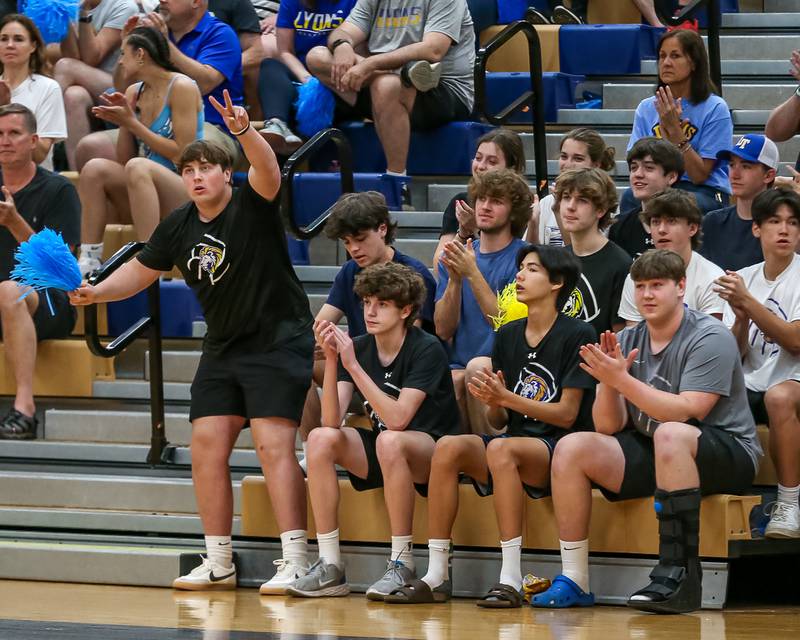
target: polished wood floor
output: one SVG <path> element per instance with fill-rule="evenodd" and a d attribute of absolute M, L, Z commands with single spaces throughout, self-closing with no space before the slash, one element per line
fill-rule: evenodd
<path fill-rule="evenodd" d="M 55 638 L 64 637 L 89 639 L 119 637 L 197 638 L 219 640 L 242 638 L 274 638 L 284 640 L 306 638 L 393 638 L 431 640 L 497 639 L 502 640 L 609 640 L 620 638 L 635 640 L 736 640 L 762 638 L 766 640 L 800 639 L 800 607 L 760 608 L 753 607 L 669 617 L 637 614 L 624 608 L 598 606 L 588 610 L 540 611 L 527 607 L 512 611 L 487 611 L 476 608 L 471 600 L 457 600 L 443 605 L 391 606 L 368 602 L 361 594 L 343 598 L 307 600 L 278 597 L 260 597 L 255 589 L 244 589 L 234 592 L 206 593 L 177 592 L 167 589 L 11 581 L 0 581 L 0 639 Z M 25 636 L 25 630 L 35 622 L 72 623 L 64 627 L 78 630 L 74 635 L 60 634 L 55 626 L 50 633 L 37 631 Z M 158 635 L 137 631 L 124 635 L 111 635 L 110 628 L 148 628 Z"/>

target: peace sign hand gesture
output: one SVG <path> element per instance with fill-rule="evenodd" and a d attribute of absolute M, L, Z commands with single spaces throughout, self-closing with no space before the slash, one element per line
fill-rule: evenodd
<path fill-rule="evenodd" d="M 224 102 L 224 106 L 212 96 L 208 97 L 210 102 L 221 116 L 232 135 L 237 136 L 243 134 L 250 126 L 249 116 L 243 106 L 234 106 L 227 89 L 223 91 Z"/>

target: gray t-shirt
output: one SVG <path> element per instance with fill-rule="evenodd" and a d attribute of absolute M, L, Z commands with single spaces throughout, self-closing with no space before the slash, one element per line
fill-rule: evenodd
<path fill-rule="evenodd" d="M 426 33 L 436 32 L 448 36 L 452 43 L 442 61 L 442 74 L 440 82 L 449 87 L 464 105 L 471 110 L 474 102 L 474 90 L 473 69 L 475 57 L 475 38 L 472 19 L 465 0 L 358 0 L 347 20 L 368 36 L 368 48 L 371 54 L 391 52 L 408 45 L 421 42 Z"/>
<path fill-rule="evenodd" d="M 730 432 L 747 451 L 756 469 L 762 452 L 756 433 L 755 423 L 748 404 L 743 372 L 735 338 L 720 321 L 701 312 L 684 308 L 684 319 L 669 344 L 657 354 L 652 353 L 646 321 L 620 331 L 618 338 L 623 353 L 628 355 L 635 347 L 640 350 L 629 372 L 636 378 L 659 390 L 675 394 L 687 391 L 714 393 L 721 397 L 697 427 L 711 426 Z M 642 433 L 651 437 L 660 423 L 627 402 L 627 409 L 634 427 Z"/>
<path fill-rule="evenodd" d="M 128 19 L 141 11 L 136 0 L 101 0 L 100 4 L 91 12 L 93 30 L 97 33 L 104 28 L 122 30 Z M 112 74 L 120 54 L 120 46 L 114 46 L 99 65 L 102 70 Z"/>

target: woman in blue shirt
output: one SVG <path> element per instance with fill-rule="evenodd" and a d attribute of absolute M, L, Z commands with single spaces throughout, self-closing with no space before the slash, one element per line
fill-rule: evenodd
<path fill-rule="evenodd" d="M 305 64 L 306 53 L 315 46 L 325 46 L 328 34 L 346 19 L 357 0 L 282 0 L 276 24 L 278 59 L 265 59 L 261 64 L 259 83 L 259 95 L 265 121 L 261 134 L 278 154 L 289 155 L 303 143 L 290 127 L 294 112 L 293 105 L 297 96 L 296 83 L 303 84 L 312 77 Z"/>
<path fill-rule="evenodd" d="M 729 109 L 724 100 L 715 93 L 717 89 L 710 77 L 708 59 L 702 39 L 695 31 L 677 30 L 663 34 L 658 44 L 658 86 L 654 97 L 643 100 L 637 108 L 628 151 L 639 138 L 654 136 L 671 142 L 682 152 L 686 171 L 674 187 L 693 192 L 702 211 L 706 212 L 728 206 L 730 191 L 727 161 L 717 159 L 719 151 L 729 150 L 732 141 L 733 127 Z M 626 192 L 619 211 L 624 212 L 637 206 L 631 194 Z"/>

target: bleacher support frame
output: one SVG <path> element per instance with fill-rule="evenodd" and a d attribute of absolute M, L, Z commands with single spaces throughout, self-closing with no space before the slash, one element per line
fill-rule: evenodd
<path fill-rule="evenodd" d="M 546 130 L 544 107 L 542 61 L 541 46 L 535 26 L 524 20 L 520 20 L 509 25 L 477 52 L 474 69 L 475 101 L 476 109 L 486 121 L 495 126 L 501 126 L 507 122 L 511 116 L 520 111 L 528 110 L 531 116 L 532 131 L 534 139 L 534 158 L 537 192 L 540 198 L 545 196 L 549 192 L 547 165 Z M 487 64 L 490 57 L 519 33 L 523 33 L 528 40 L 529 50 L 529 73 L 532 88 L 496 114 L 490 113 L 488 109 L 487 92 Z"/>

